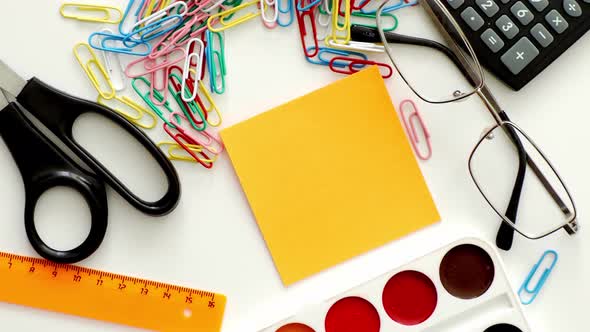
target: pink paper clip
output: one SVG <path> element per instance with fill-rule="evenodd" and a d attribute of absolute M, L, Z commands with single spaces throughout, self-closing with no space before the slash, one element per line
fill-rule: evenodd
<path fill-rule="evenodd" d="M 412 100 L 407 99 L 403 101 L 399 105 L 400 112 L 404 126 L 408 134 L 410 142 L 418 158 L 425 161 L 430 159 L 432 153 L 432 149 L 430 139 L 430 135 L 425 125 L 416 105 Z M 416 117 L 416 120 L 422 129 L 426 143 L 427 151 L 426 155 L 423 155 L 419 148 L 418 149 L 419 138 L 416 131 L 415 124 L 412 119 Z M 412 109 L 409 116 L 406 118 L 404 115 L 404 106 L 409 104 Z"/>
<path fill-rule="evenodd" d="M 225 146 L 218 137 L 207 130 L 202 131 L 194 130 L 189 124 L 188 118 L 181 112 L 175 112 L 170 114 L 169 121 L 175 125 L 178 132 L 188 139 L 193 144 L 201 146 L 206 150 L 215 155 L 219 155 L 225 150 Z M 183 123 L 188 125 L 184 126 L 183 127 Z"/>
<path fill-rule="evenodd" d="M 126 75 L 131 78 L 135 78 L 147 75 L 169 67 L 182 61 L 185 59 L 185 49 L 178 47 L 169 50 L 168 52 L 162 54 L 156 58 L 151 58 L 148 56 L 135 60 L 129 63 L 125 70 Z"/>
<path fill-rule="evenodd" d="M 198 143 L 194 142 L 191 137 L 187 136 L 181 131 L 180 131 L 177 126 L 176 133 L 174 128 L 165 123 L 164 128 L 165 132 L 181 147 L 197 162 L 207 169 L 211 169 L 213 166 L 213 162 L 214 158 L 210 158 L 204 151 L 196 152 L 191 149 L 190 145 L 198 146 Z"/>
<path fill-rule="evenodd" d="M 169 68 L 163 68 L 163 69 L 151 73 L 151 81 L 152 83 L 150 87 L 150 98 L 155 105 L 159 106 L 163 106 L 167 101 L 168 94 L 169 76 L 168 74 Z M 156 97 L 155 91 L 158 91 L 162 97 L 162 100 L 158 100 Z"/>

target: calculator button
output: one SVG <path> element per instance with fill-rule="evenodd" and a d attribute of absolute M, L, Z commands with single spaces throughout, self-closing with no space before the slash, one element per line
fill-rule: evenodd
<path fill-rule="evenodd" d="M 447 0 L 447 2 L 453 9 L 457 9 L 463 5 L 464 4 L 464 0 Z"/>
<path fill-rule="evenodd" d="M 582 9 L 578 2 L 575 0 L 564 0 L 563 3 L 563 7 L 565 11 L 569 16 L 576 17 L 580 17 L 582 14 Z"/>
<path fill-rule="evenodd" d="M 548 0 L 528 0 L 531 5 L 539 12 L 542 12 L 549 4 Z"/>
<path fill-rule="evenodd" d="M 513 39 L 519 32 L 520 31 L 518 27 L 516 25 L 507 15 L 503 15 L 496 21 L 496 25 L 501 32 L 509 39 Z"/>
<path fill-rule="evenodd" d="M 480 8 L 488 17 L 492 17 L 497 13 L 498 13 L 499 9 L 498 5 L 492 0 L 476 0 L 476 3 Z"/>
<path fill-rule="evenodd" d="M 540 23 L 538 23 L 531 29 L 531 33 L 532 35 L 542 47 L 546 48 L 547 47 L 554 41 L 554 38 L 548 30 Z"/>
<path fill-rule="evenodd" d="M 461 14 L 462 19 L 466 22 L 473 31 L 477 31 L 478 30 L 484 25 L 484 21 L 480 15 L 476 12 L 474 8 L 471 7 L 467 7 Z"/>
<path fill-rule="evenodd" d="M 523 2 L 520 1 L 511 7 L 511 11 L 514 16 L 519 20 L 521 24 L 526 25 L 533 21 L 534 17 L 534 16 L 529 9 L 525 6 Z"/>
<path fill-rule="evenodd" d="M 565 20 L 557 10 L 551 10 L 545 17 L 546 22 L 559 34 L 563 33 L 569 26 L 568 22 Z"/>
<path fill-rule="evenodd" d="M 502 3 L 505 4 L 509 3 L 511 0 L 501 0 Z M 590 0 L 587 0 L 589 1 L 590 1 Z"/>
<path fill-rule="evenodd" d="M 487 46 L 493 53 L 496 53 L 501 50 L 504 46 L 505 45 L 503 40 L 490 28 L 489 28 L 480 36 L 483 41 Z"/>
<path fill-rule="evenodd" d="M 519 73 L 539 55 L 539 51 L 538 50 L 527 37 L 523 37 L 502 56 L 501 60 L 511 72 L 515 75 Z"/>

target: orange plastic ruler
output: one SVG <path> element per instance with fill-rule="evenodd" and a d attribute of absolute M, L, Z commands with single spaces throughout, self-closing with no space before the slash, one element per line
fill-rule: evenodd
<path fill-rule="evenodd" d="M 220 332 L 227 297 L 219 294 L 172 285 L 70 265 L 56 264 L 45 260 L 0 252 L 0 301 L 37 308 L 104 321 L 157 331 Z"/>

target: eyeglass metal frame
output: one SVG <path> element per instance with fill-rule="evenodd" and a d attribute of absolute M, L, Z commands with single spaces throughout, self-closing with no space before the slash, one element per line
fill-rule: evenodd
<path fill-rule="evenodd" d="M 403 74 L 390 51 L 388 39 L 382 25 L 381 16 L 385 7 L 392 0 L 385 0 L 378 9 L 376 15 L 377 30 L 382 42 L 385 46 L 385 52 L 405 83 L 419 98 L 428 103 L 435 104 L 443 104 L 458 101 L 477 94 L 483 102 L 496 123 L 494 129 L 500 127 L 507 131 L 518 149 L 521 163 L 526 163 L 542 183 L 555 202 L 562 210 L 564 214 L 570 211 L 563 211 L 564 203 L 540 170 L 522 147 L 511 126 L 512 126 L 526 137 L 550 166 L 565 189 L 572 203 L 573 211 L 570 218 L 558 228 L 540 236 L 531 236 L 520 231 L 506 215 L 513 215 L 515 222 L 522 188 L 522 181 L 515 183 L 509 205 L 505 214 L 500 213 L 491 203 L 480 188 L 470 168 L 470 174 L 476 186 L 484 198 L 492 208 L 503 220 L 497 237 L 496 242 L 501 249 L 509 250 L 512 244 L 512 237 L 515 231 L 529 239 L 538 239 L 549 235 L 562 228 L 566 230 L 568 234 L 573 235 L 578 231 L 579 227 L 576 218 L 577 214 L 574 200 L 558 172 L 533 141 L 519 127 L 512 123 L 485 83 L 485 75 L 473 48 L 462 29 L 445 6 L 440 0 L 423 0 L 422 4 L 424 8 L 438 26 L 444 37 L 449 42 L 450 52 L 444 52 L 458 67 L 463 74 L 474 86 L 474 90 L 468 92 L 456 91 L 451 98 L 441 101 L 435 101 L 424 97 L 416 90 Z M 470 155 L 469 168 L 473 154 L 485 137 L 478 141 Z M 455 31 L 457 36 L 451 36 L 445 25 L 450 25 Z M 455 38 L 459 38 L 465 45 L 465 49 L 461 48 Z M 524 170 L 519 176 L 524 179 Z M 522 168 L 526 171 L 526 165 L 521 164 Z M 425 45 L 417 43 L 415 45 Z M 467 57 L 471 57 L 470 61 Z"/>

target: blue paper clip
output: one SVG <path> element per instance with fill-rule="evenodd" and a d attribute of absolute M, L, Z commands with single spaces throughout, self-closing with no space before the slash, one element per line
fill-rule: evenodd
<path fill-rule="evenodd" d="M 282 7 L 281 3 L 286 1 L 284 0 L 275 0 L 278 2 L 277 7 L 278 5 L 279 14 L 277 20 L 278 25 L 282 27 L 287 27 L 291 25 L 293 23 L 294 19 L 294 3 L 293 5 L 294 0 L 286 0 L 287 6 L 286 8 Z M 285 23 L 281 21 L 281 14 L 288 14 L 289 20 Z"/>
<path fill-rule="evenodd" d="M 361 58 L 359 59 L 367 60 L 368 58 L 365 54 L 357 52 L 341 50 L 324 47 L 319 47 L 317 56 L 317 60 L 313 58 L 306 57 L 306 59 L 309 63 L 317 65 L 329 66 L 331 60 L 326 58 L 322 56 L 324 55 L 347 56 L 345 57 L 354 56 Z M 340 68 L 348 67 L 348 63 L 344 62 L 335 61 L 333 66 Z M 313 50 L 316 46 L 312 46 L 307 48 L 308 52 Z M 365 67 L 364 65 L 359 65 L 354 67 L 358 69 Z"/>
<path fill-rule="evenodd" d="M 152 51 L 152 46 L 150 43 L 132 40 L 127 40 L 125 36 L 115 35 L 103 32 L 96 32 L 89 35 L 88 44 L 95 49 L 110 52 L 140 56 L 148 56 Z M 118 46 L 108 46 L 108 42 L 113 43 Z"/>
<path fill-rule="evenodd" d="M 547 250 L 533 267 L 532 269 L 518 291 L 518 295 L 522 304 L 527 305 L 533 302 L 539 293 L 557 262 L 558 258 L 558 253 L 553 250 Z M 536 286 L 532 290 L 529 284 L 539 268 L 543 264 L 544 260 L 550 255 L 553 255 L 553 260 L 549 268 L 545 269 L 539 279 Z M 526 297 L 531 297 L 527 301 Z"/>
<path fill-rule="evenodd" d="M 384 13 L 388 13 L 397 10 L 402 9 L 408 7 L 414 6 L 418 4 L 418 0 L 414 0 L 407 2 L 404 0 L 400 0 L 400 2 L 391 6 L 387 7 L 384 8 L 382 12 Z M 377 9 L 371 10 L 365 10 L 364 8 L 360 10 L 362 11 L 361 12 L 365 14 L 373 14 L 377 13 Z"/>
<path fill-rule="evenodd" d="M 142 28 L 133 30 L 130 34 L 126 35 L 126 43 L 130 41 L 135 42 L 139 41 L 143 42 L 147 42 L 157 38 L 164 35 L 180 26 L 183 22 L 183 17 L 179 15 L 171 15 L 155 21 L 149 23 Z M 133 37 L 137 35 L 139 39 Z M 172 21 L 177 20 L 174 22 Z"/>
<path fill-rule="evenodd" d="M 123 31 L 129 15 L 133 7 L 137 0 L 130 0 L 122 19 L 119 25 L 119 31 L 121 35 L 127 35 L 131 33 L 131 31 Z M 139 0 L 138 5 L 138 7 L 134 15 L 136 19 L 130 21 L 135 22 L 136 22 L 142 8 L 143 7 L 146 0 Z"/>
<path fill-rule="evenodd" d="M 297 7 L 298 11 L 303 12 L 308 10 L 313 7 L 318 5 L 322 0 L 311 0 L 310 3 L 302 7 L 301 6 L 301 2 L 302 4 L 303 0 L 295 0 L 297 3 Z"/>

